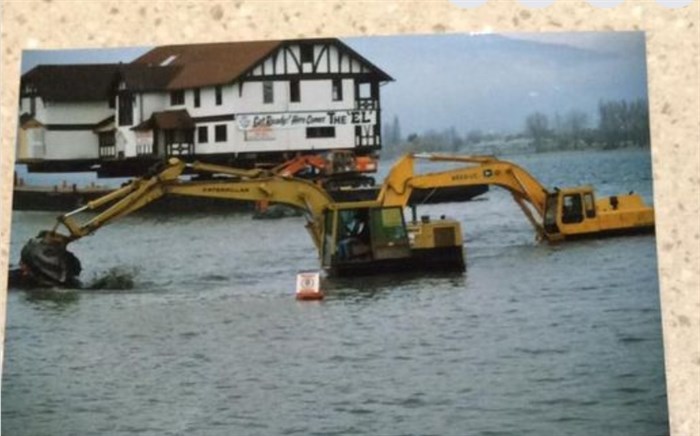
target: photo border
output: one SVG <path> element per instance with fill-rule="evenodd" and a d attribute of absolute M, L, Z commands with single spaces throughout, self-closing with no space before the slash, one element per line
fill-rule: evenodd
<path fill-rule="evenodd" d="M 0 271 L 7 271 L 8 265 L 12 186 L 21 55 L 23 49 L 107 48 L 208 42 L 321 37 L 348 37 L 461 33 L 573 31 L 644 31 L 646 35 L 649 94 L 659 277 L 671 433 L 675 435 L 700 435 L 700 300 L 700 211 L 700 126 L 698 59 L 700 55 L 698 36 L 700 1 L 692 0 L 688 6 L 672 9 L 652 0 L 641 2 L 626 0 L 611 8 L 596 7 L 583 0 L 555 0 L 547 7 L 531 8 L 516 0 L 454 1 L 445 0 L 386 2 L 371 1 L 341 2 L 247 1 L 224 2 L 206 1 L 151 2 L 137 1 L 128 4 L 109 1 L 9 1 L 2 2 L 1 68 L 0 149 Z M 0 337 L 4 340 L 6 281 L 0 279 Z M 476 7 L 463 7 L 466 3 L 483 5 Z"/>

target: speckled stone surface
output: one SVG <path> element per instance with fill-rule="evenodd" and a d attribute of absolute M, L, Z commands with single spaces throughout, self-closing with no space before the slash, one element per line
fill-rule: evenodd
<path fill-rule="evenodd" d="M 700 435 L 700 135 L 700 92 L 698 67 L 700 55 L 700 0 L 676 2 L 690 5 L 670 10 L 653 0 L 636 1 L 626 0 L 611 8 L 597 8 L 582 0 L 533 1 L 550 6 L 539 8 L 528 7 L 516 0 L 460 1 L 451 2 L 447 0 L 385 2 L 201 1 L 156 2 L 46 1 L 3 1 L 1 7 L 2 61 L 0 179 L 0 271 L 7 270 L 11 199 L 12 167 L 16 129 L 21 49 L 87 48 L 154 45 L 172 43 L 314 37 L 475 32 L 643 30 L 647 33 L 648 67 L 652 130 L 652 147 L 657 234 L 671 427 L 673 435 Z M 0 305 L 5 305 L 5 280 L 0 283 Z M 2 309 L 0 317 L 3 338 L 5 313 Z"/>

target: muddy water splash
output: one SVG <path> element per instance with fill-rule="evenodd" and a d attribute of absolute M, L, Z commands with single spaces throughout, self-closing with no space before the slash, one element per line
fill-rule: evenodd
<path fill-rule="evenodd" d="M 102 273 L 95 275 L 84 287 L 85 289 L 96 290 L 130 290 L 134 288 L 135 278 L 138 274 L 137 268 L 123 267 L 114 267 Z"/>

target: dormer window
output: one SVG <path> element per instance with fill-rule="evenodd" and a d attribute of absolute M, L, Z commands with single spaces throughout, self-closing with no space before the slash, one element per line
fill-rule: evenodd
<path fill-rule="evenodd" d="M 160 66 L 167 66 L 177 58 L 177 55 L 171 55 L 162 62 L 161 62 Z"/>
<path fill-rule="evenodd" d="M 185 101 L 184 90 L 175 90 L 170 92 L 170 102 L 171 106 L 184 105 Z"/>

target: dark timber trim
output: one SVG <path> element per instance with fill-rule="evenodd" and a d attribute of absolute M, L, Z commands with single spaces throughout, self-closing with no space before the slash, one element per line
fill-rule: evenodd
<path fill-rule="evenodd" d="M 308 73 L 281 75 L 257 76 L 250 76 L 245 79 L 248 81 L 272 81 L 277 80 L 281 81 L 292 80 L 319 80 L 341 78 L 341 79 L 348 78 L 359 79 L 365 81 L 374 81 L 379 80 L 377 75 L 373 73 L 359 73 L 319 73 L 318 74 Z"/>
<path fill-rule="evenodd" d="M 303 70 L 300 62 L 297 58 L 295 54 L 291 49 L 291 47 L 287 46 L 285 46 L 285 51 L 286 51 L 291 55 L 292 59 L 297 67 L 297 69 L 300 73 L 304 71 Z"/>
<path fill-rule="evenodd" d="M 49 124 L 45 125 L 45 129 L 53 131 L 75 131 L 92 130 L 97 127 L 99 123 L 93 124 Z"/>
<path fill-rule="evenodd" d="M 313 71 L 315 74 L 318 70 L 318 67 L 325 52 L 326 54 L 327 52 L 328 46 L 324 45 L 319 52 L 318 56 L 315 61 L 313 65 Z"/>
<path fill-rule="evenodd" d="M 217 115 L 198 117 L 192 117 L 192 120 L 197 123 L 215 122 L 224 121 L 230 121 L 235 120 L 235 114 L 223 114 L 221 115 Z"/>
<path fill-rule="evenodd" d="M 330 55 L 331 51 L 330 49 L 330 45 L 326 45 L 325 47 L 326 51 L 326 61 L 327 73 L 331 73 L 331 71 L 330 64 L 331 66 Z"/>
<path fill-rule="evenodd" d="M 282 50 L 283 61 L 284 65 L 284 73 L 285 75 L 288 74 L 288 66 L 286 52 L 286 48 Z"/>

